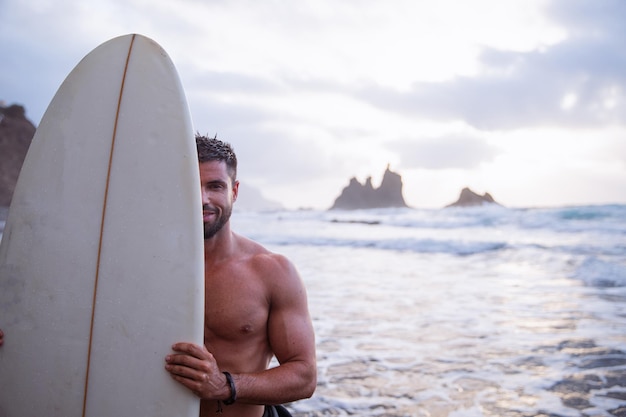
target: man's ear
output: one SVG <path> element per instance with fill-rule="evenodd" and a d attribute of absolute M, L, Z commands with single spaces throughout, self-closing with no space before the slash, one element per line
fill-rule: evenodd
<path fill-rule="evenodd" d="M 239 187 L 239 182 L 240 181 L 236 180 L 233 185 L 232 191 L 233 195 L 233 202 L 235 202 L 237 200 Z"/>

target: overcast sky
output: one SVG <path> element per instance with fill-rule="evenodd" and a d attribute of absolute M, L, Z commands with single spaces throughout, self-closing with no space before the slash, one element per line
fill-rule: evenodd
<path fill-rule="evenodd" d="M 461 189 L 467 186 L 479 193 L 490 192 L 497 201 L 508 207 L 556 206 L 578 204 L 626 203 L 626 1 L 616 0 L 281 0 L 92 0 L 0 0 L 0 101 L 25 105 L 29 119 L 38 124 L 47 106 L 66 75 L 91 50 L 112 37 L 136 32 L 152 38 L 165 48 L 178 69 L 190 106 L 195 129 L 233 143 L 240 160 L 240 180 L 289 208 L 328 208 L 354 175 L 363 183 L 369 175 L 377 187 L 388 164 L 403 177 L 405 198 L 410 205 L 421 208 L 440 207 L 456 200 Z"/>

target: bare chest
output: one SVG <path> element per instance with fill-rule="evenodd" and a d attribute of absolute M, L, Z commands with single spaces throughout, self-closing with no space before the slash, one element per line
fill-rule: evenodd
<path fill-rule="evenodd" d="M 270 305 L 263 283 L 252 274 L 216 274 L 211 275 L 207 273 L 205 301 L 205 336 L 208 342 L 223 341 L 234 341 L 266 335 Z"/>

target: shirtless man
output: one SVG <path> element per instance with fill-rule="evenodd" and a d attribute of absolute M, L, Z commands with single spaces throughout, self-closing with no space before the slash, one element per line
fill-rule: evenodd
<path fill-rule="evenodd" d="M 218 140 L 199 136 L 196 140 L 199 154 L 205 245 L 205 278 L 206 298 L 204 346 L 183 342 L 175 343 L 172 347 L 173 352 L 165 357 L 165 368 L 174 379 L 201 398 L 200 417 L 212 416 L 221 411 L 224 417 L 273 417 L 282 415 L 272 406 L 310 397 L 316 388 L 316 366 L 314 334 L 308 310 L 305 289 L 296 269 L 285 257 L 270 252 L 258 244 L 231 231 L 229 219 L 238 193 L 237 166 L 236 156 L 229 145 Z M 273 355 L 278 359 L 279 366 L 267 369 Z M 0 329 L 0 347 L 5 336 Z"/>
<path fill-rule="evenodd" d="M 313 394 L 316 384 L 316 364 L 313 328 L 309 314 L 305 289 L 296 269 L 285 257 L 268 251 L 260 245 L 231 231 L 229 219 L 237 196 L 239 183 L 236 179 L 237 163 L 236 156 L 229 145 L 216 139 L 197 136 L 202 196 L 205 248 L 205 273 L 206 301 L 204 346 L 183 342 L 174 344 L 172 348 L 174 352 L 166 357 L 166 368 L 173 378 L 201 398 L 200 417 L 210 416 L 221 411 L 224 416 L 249 417 L 272 416 L 275 410 L 264 405 L 276 405 L 309 397 Z M 273 355 L 278 359 L 279 366 L 267 369 Z"/>

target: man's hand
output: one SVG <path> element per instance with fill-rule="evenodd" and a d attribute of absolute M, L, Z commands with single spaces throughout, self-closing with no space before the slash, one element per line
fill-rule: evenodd
<path fill-rule="evenodd" d="M 166 364 L 165 368 L 171 375 L 174 379 L 186 387 L 202 399 L 217 400 L 223 400 L 229 398 L 230 392 L 225 375 L 221 372 L 213 355 L 207 350 L 205 346 L 200 346 L 190 343 L 177 343 L 171 347 L 173 351 L 178 352 L 165 356 Z"/>

